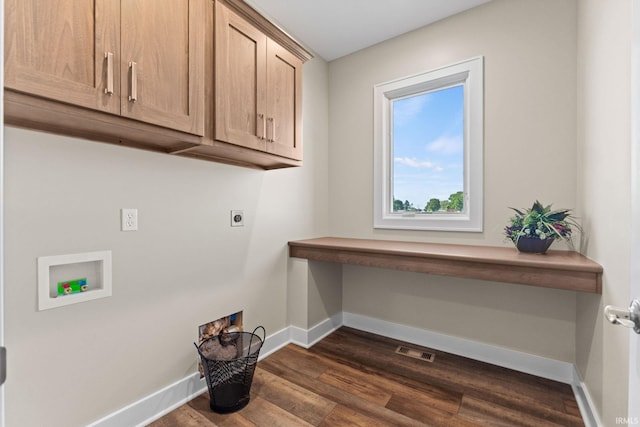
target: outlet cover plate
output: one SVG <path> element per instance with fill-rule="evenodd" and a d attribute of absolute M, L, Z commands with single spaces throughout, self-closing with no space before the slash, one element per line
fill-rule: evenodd
<path fill-rule="evenodd" d="M 134 209 L 122 208 L 121 211 L 121 231 L 138 231 L 138 210 Z"/>
<path fill-rule="evenodd" d="M 244 215 L 242 210 L 231 210 L 231 214 L 230 216 L 231 222 L 231 226 L 234 227 L 240 227 L 244 226 Z"/>

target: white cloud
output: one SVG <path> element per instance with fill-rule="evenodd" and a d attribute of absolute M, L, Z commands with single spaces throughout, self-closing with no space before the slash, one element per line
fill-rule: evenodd
<path fill-rule="evenodd" d="M 400 101 L 395 101 L 393 109 L 394 119 L 396 123 L 401 125 L 407 122 L 420 113 L 424 106 L 428 100 L 426 96 L 412 96 L 414 97 L 407 98 Z"/>
<path fill-rule="evenodd" d="M 416 158 L 402 157 L 397 157 L 393 160 L 396 162 L 410 167 L 424 169 L 429 169 L 434 171 L 439 172 L 443 171 L 443 168 L 430 161 L 426 160 L 417 160 Z"/>
<path fill-rule="evenodd" d="M 446 155 L 455 154 L 462 152 L 463 148 L 463 144 L 462 137 L 458 137 L 443 135 L 437 139 L 427 144 L 427 151 L 431 152 L 435 152 Z"/>

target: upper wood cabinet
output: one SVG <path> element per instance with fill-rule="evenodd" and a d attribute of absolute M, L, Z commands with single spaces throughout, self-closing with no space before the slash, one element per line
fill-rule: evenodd
<path fill-rule="evenodd" d="M 121 109 L 122 115 L 150 123 L 204 136 L 204 7 L 202 0 L 122 0 L 121 81 L 120 86 L 127 89 L 127 97 L 121 96 Z"/>
<path fill-rule="evenodd" d="M 242 146 L 297 160 L 302 160 L 301 110 L 302 94 L 302 61 L 246 20 L 220 2 L 216 2 L 215 9 L 215 115 L 215 127 L 214 138 L 219 141 Z"/>
<path fill-rule="evenodd" d="M 64 0 L 43 3 L 37 0 L 5 0 L 5 88 L 77 106 L 119 115 L 140 121 L 196 135 L 204 135 L 204 21 L 202 17 L 206 8 L 203 0 Z"/>
<path fill-rule="evenodd" d="M 302 165 L 301 104 L 302 63 L 312 57 L 304 48 L 241 0 L 5 0 L 5 63 L 4 120 L 10 125 L 171 154 L 264 169 L 283 168 Z"/>
<path fill-rule="evenodd" d="M 301 97 L 302 91 L 302 62 L 287 50 L 269 38 L 267 44 L 267 94 L 266 98 L 267 104 L 267 151 L 279 155 L 295 159 L 302 160 L 302 101 Z"/>
<path fill-rule="evenodd" d="M 109 61 L 119 61 L 120 34 L 119 27 L 120 1 L 60 1 L 43 3 L 37 0 L 5 0 L 5 87 L 19 91 L 85 107 L 115 113 L 120 112 L 119 87 L 114 87 L 114 97 L 105 93 L 107 86 L 107 59 L 103 56 L 107 52 L 113 53 Z M 114 78 L 119 77 L 119 68 L 113 68 Z"/>

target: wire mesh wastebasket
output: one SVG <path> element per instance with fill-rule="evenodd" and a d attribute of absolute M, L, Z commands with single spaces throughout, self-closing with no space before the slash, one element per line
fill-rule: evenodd
<path fill-rule="evenodd" d="M 243 408 L 250 402 L 250 390 L 260 350 L 266 337 L 266 332 L 263 326 L 257 326 L 252 333 L 246 332 L 233 332 L 212 337 L 198 345 L 194 343 L 200 356 L 210 396 L 210 407 L 214 412 L 223 413 L 234 412 Z M 262 338 L 255 334 L 259 328 L 264 333 Z"/>

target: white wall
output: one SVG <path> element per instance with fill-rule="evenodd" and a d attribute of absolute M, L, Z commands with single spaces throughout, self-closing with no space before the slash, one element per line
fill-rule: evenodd
<path fill-rule="evenodd" d="M 327 63 L 316 58 L 304 65 L 304 167 L 266 172 L 182 158 L 6 127 L 6 197 L 6 342 L 10 352 L 6 390 L 7 425 L 83 426 L 195 372 L 197 326 L 242 309 L 246 330 L 262 324 L 271 334 L 287 326 L 287 241 L 327 234 L 327 173 Z M 36 309 L 36 257 L 72 253 L 98 250 L 113 250 L 113 297 L 41 312 Z M 138 208 L 140 228 L 137 232 L 119 232 L 119 208 Z M 244 209 L 246 224 L 244 228 L 230 228 L 230 209 Z"/>
<path fill-rule="evenodd" d="M 488 245 L 506 245 L 502 231 L 511 215 L 509 206 L 528 207 L 537 199 L 558 207 L 572 208 L 576 206 L 575 158 L 576 144 L 576 1 L 495 0 L 484 5 L 330 63 L 330 229 L 332 235 L 340 236 Z M 394 231 L 373 229 L 373 115 L 372 94 L 374 84 L 432 69 L 481 55 L 485 57 L 484 212 L 484 233 Z M 380 271 L 357 267 L 345 267 L 343 274 L 343 304 L 346 311 L 570 362 L 574 361 L 575 325 L 575 293 L 418 274 Z"/>
<path fill-rule="evenodd" d="M 625 307 L 629 304 L 630 265 L 631 161 L 631 96 L 631 79 L 632 1 L 580 0 L 578 4 L 578 184 L 579 207 L 589 228 L 590 242 L 588 255 L 601 264 L 604 268 L 602 297 L 577 295 L 576 363 L 605 426 L 616 426 L 616 417 L 627 417 L 629 330 L 611 325 L 603 319 L 603 307 L 609 304 Z"/>

